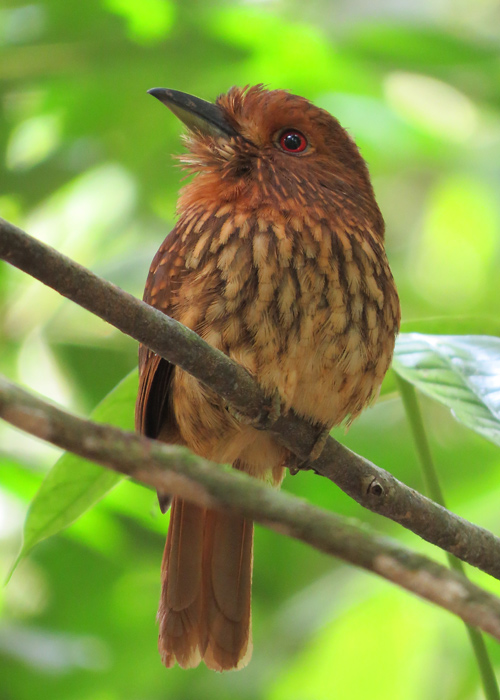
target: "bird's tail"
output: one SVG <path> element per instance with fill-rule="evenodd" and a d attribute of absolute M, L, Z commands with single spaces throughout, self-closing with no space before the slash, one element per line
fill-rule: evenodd
<path fill-rule="evenodd" d="M 202 658 L 209 668 L 219 671 L 243 667 L 248 663 L 251 653 L 251 613 L 250 609 L 253 548 L 253 522 L 241 517 L 205 509 L 174 497 L 169 529 L 162 566 L 162 589 L 158 615 L 159 625 L 159 647 L 164 665 L 171 668 L 176 662 L 183 668 L 195 667 Z"/>

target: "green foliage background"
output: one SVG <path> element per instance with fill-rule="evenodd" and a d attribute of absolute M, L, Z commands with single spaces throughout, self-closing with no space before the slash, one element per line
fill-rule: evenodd
<path fill-rule="evenodd" d="M 211 99 L 234 84 L 263 83 L 300 93 L 333 112 L 355 137 L 369 163 L 377 196 L 387 223 L 387 249 L 401 295 L 406 331 L 498 334 L 500 196 L 500 4 L 495 0 L 424 2 L 320 1 L 203 2 L 199 0 L 90 0 L 80 3 L 49 0 L 29 4 L 3 0 L 0 16 L 0 215 L 140 297 L 151 257 L 175 220 L 175 200 L 182 176 L 169 155 L 180 152 L 180 124 L 145 91 L 152 86 L 172 87 Z M 98 506 L 64 533 L 39 545 L 0 592 L 0 699 L 19 700 L 40 695 L 57 700 L 138 700 L 210 698 L 262 698 L 266 700 L 387 699 L 465 700 L 482 697 L 475 667 L 461 622 L 381 581 L 259 527 L 256 533 L 254 585 L 254 657 L 248 669 L 219 676 L 201 667 L 195 671 L 163 670 L 157 655 L 155 616 L 166 518 L 159 514 L 154 493 L 123 482 Z M 0 372 L 85 415 L 136 363 L 135 343 L 3 263 L 0 267 Z M 497 448 L 455 422 L 444 408 L 425 399 L 424 409 L 449 508 L 495 532 L 500 532 L 500 460 Z M 18 550 L 26 507 L 59 452 L 2 425 L 0 429 L 0 571 L 6 573 Z M 365 413 L 341 439 L 415 488 L 423 489 L 400 400 L 387 398 Z M 443 554 L 362 508 L 311 473 L 286 479 L 284 487 L 322 506 L 358 518 L 443 562 Z M 471 578 L 499 594 L 499 584 L 472 570 Z M 500 648 L 488 641 L 493 662 L 500 670 Z"/>

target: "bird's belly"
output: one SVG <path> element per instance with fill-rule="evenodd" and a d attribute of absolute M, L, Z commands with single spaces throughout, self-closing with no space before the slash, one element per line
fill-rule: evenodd
<path fill-rule="evenodd" d="M 332 426 L 356 416 L 378 390 L 393 352 L 398 299 L 375 266 L 380 264 L 372 259 L 359 247 L 358 262 L 354 263 L 347 247 L 338 260 L 331 253 L 332 242 L 325 238 L 308 246 L 305 238 L 294 259 L 279 263 L 280 258 L 250 259 L 249 251 L 241 248 L 239 266 L 248 275 L 246 287 L 235 295 L 229 282 L 224 291 L 228 313 L 226 326 L 222 333 L 222 349 L 254 375 L 263 388 L 271 394 L 278 390 L 286 409 L 292 409 L 312 422 Z"/>
<path fill-rule="evenodd" d="M 387 368 L 392 353 L 394 333 L 369 332 L 363 325 L 351 322 L 346 328 L 339 329 L 335 316 L 326 317 L 319 312 L 301 322 L 299 334 L 292 336 L 281 353 L 277 343 L 270 340 L 265 349 L 265 361 L 258 362 L 262 348 L 255 348 L 257 361 L 254 373 L 259 383 L 270 393 L 278 388 L 285 410 L 292 409 L 298 414 L 312 422 L 331 427 L 356 416 L 377 392 Z"/>
<path fill-rule="evenodd" d="M 223 334 L 213 329 L 204 333 L 204 338 L 217 347 L 226 351 L 230 357 L 246 368 L 269 395 L 279 392 L 283 412 L 291 409 L 312 423 L 330 427 L 357 416 L 378 390 L 391 358 L 395 333 L 375 328 L 372 332 L 353 322 L 339 324 L 338 315 L 326 310 L 312 309 L 294 326 L 295 330 L 284 336 L 282 327 L 273 327 L 268 313 L 257 326 L 262 332 L 253 334 L 253 342 L 234 343 L 230 348 L 224 347 Z M 179 370 L 174 383 L 174 403 L 177 421 L 187 445 L 200 455 L 218 462 L 244 461 L 246 471 L 262 478 L 270 477 L 274 483 L 280 483 L 286 451 L 268 434 L 238 422 L 227 410 L 222 401 L 190 375 Z M 249 319 L 239 318 L 245 324 Z"/>

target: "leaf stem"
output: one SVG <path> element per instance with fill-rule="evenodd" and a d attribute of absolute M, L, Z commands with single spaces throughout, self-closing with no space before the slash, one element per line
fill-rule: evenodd
<path fill-rule="evenodd" d="M 429 497 L 436 502 L 445 507 L 445 501 L 431 452 L 416 392 L 413 386 L 399 375 L 395 373 L 397 385 L 401 396 L 423 474 L 425 484 Z M 467 631 L 476 659 L 486 699 L 491 700 L 500 700 L 500 693 L 491 661 L 482 635 L 477 628 L 466 624 Z M 465 568 L 461 561 L 448 552 L 446 554 L 450 568 L 466 576 Z"/>

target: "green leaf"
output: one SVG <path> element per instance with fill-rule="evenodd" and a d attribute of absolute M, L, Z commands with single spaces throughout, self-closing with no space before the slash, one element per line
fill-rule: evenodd
<path fill-rule="evenodd" d="M 400 334 L 397 341 L 393 364 L 394 370 L 419 390 L 450 408 L 457 419 L 468 427 L 500 446 L 500 338 L 489 336 L 424 335 L 416 333 Z"/>
<path fill-rule="evenodd" d="M 397 64 L 399 70 L 408 69 L 425 72 L 425 70 L 442 71 L 447 67 L 464 64 L 469 64 L 477 70 L 487 70 L 495 58 L 494 50 L 485 44 L 455 36 L 451 33 L 431 26 L 415 26 L 411 23 L 403 24 L 395 23 L 365 23 L 356 25 L 351 32 L 347 32 L 340 45 L 351 50 L 359 58 L 391 65 Z"/>
<path fill-rule="evenodd" d="M 17 565 L 36 544 L 66 528 L 90 508 L 123 479 L 123 476 L 66 451 L 56 462 L 42 483 L 30 506 L 25 523 L 22 549 L 10 573 L 9 579 Z M 126 430 L 134 430 L 134 404 L 137 393 L 138 373 L 135 369 L 121 381 L 99 404 L 90 415 L 91 419 L 97 422 L 111 424 Z"/>

